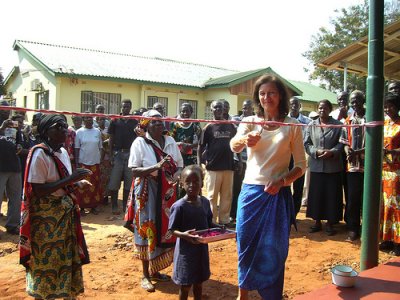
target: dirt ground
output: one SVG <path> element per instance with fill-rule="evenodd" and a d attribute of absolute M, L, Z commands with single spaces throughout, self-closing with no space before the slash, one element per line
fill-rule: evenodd
<path fill-rule="evenodd" d="M 99 215 L 88 214 L 82 219 L 83 227 L 90 253 L 91 263 L 83 267 L 84 272 L 85 292 L 79 299 L 161 299 L 166 300 L 178 298 L 178 287 L 171 282 L 156 284 L 156 292 L 148 293 L 140 288 L 141 267 L 140 262 L 132 258 L 132 237 L 129 231 L 122 227 L 123 219 L 111 216 L 110 206 L 103 206 Z M 338 234 L 328 238 L 324 232 L 309 234 L 307 229 L 312 225 L 312 221 L 305 218 L 303 207 L 298 217 L 298 231 L 292 230 L 290 242 L 289 256 L 286 264 L 284 293 L 287 299 L 291 299 L 295 296 L 331 283 L 330 267 L 340 263 L 349 264 L 359 271 L 360 242 L 350 243 L 345 241 L 346 235 L 345 225 L 342 223 L 337 226 Z M 204 299 L 236 299 L 237 293 L 237 257 L 235 239 L 209 243 L 211 270 L 212 274 L 210 279 L 203 284 Z M 17 236 L 12 236 L 5 233 L 5 217 L 0 217 L 0 299 L 31 299 L 25 292 L 25 270 L 18 262 Z M 392 258 L 386 253 L 380 252 L 380 264 Z M 252 291 L 250 299 L 259 299 L 258 294 Z M 164 272 L 171 275 L 173 267 L 168 267 Z M 3 214 L 5 208 L 3 202 Z"/>

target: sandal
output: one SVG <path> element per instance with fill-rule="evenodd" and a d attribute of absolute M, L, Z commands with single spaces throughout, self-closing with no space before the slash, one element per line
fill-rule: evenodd
<path fill-rule="evenodd" d="M 154 286 L 151 282 L 147 277 L 143 277 L 141 281 L 141 287 L 148 292 L 155 292 L 155 288 Z"/>
<path fill-rule="evenodd" d="M 159 273 L 159 272 L 156 273 L 150 276 L 150 279 L 153 281 L 166 282 L 171 280 L 171 277 L 168 275 Z"/>

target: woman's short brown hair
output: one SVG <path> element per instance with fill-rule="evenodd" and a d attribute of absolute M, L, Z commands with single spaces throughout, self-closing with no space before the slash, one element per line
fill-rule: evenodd
<path fill-rule="evenodd" d="M 269 83 L 274 83 L 278 90 L 280 98 L 279 105 L 278 110 L 279 108 L 279 117 L 282 118 L 286 116 L 289 112 L 289 94 L 287 88 L 283 82 L 280 78 L 274 75 L 269 74 L 265 74 L 258 78 L 254 85 L 253 92 L 253 100 L 256 105 L 256 112 L 259 117 L 264 117 L 264 110 L 260 103 L 259 96 L 259 90 L 261 85 Z"/>

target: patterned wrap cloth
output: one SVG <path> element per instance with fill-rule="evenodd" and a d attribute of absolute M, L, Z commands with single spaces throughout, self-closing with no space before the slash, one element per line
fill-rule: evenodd
<path fill-rule="evenodd" d="M 173 252 L 176 238 L 169 233 L 168 226 L 170 212 L 170 208 L 176 200 L 176 185 L 169 180 L 178 169 L 175 163 L 172 159 L 169 164 L 164 165 L 164 168 L 159 171 L 157 177 L 148 176 L 146 177 L 138 177 L 133 180 L 125 216 L 125 227 L 134 233 L 135 246 L 134 255 L 136 258 L 149 261 L 149 273 L 153 274 L 167 267 L 172 263 L 173 257 Z M 168 155 L 164 152 L 145 137 L 139 137 L 144 139 L 152 146 L 158 162 Z"/>
<path fill-rule="evenodd" d="M 69 176 L 68 171 L 59 158 L 55 156 L 45 144 L 40 144 L 32 148 L 28 156 L 24 184 L 24 197 L 21 210 L 20 247 L 20 263 L 26 267 L 27 293 L 32 297 L 45 299 L 52 298 L 74 297 L 84 291 L 82 272 L 82 265 L 89 262 L 89 256 L 80 221 L 80 210 L 71 186 L 64 187 L 66 194 L 61 197 L 50 195 L 38 198 L 34 195 L 31 184 L 27 181 L 33 153 L 38 149 L 43 149 L 48 156 L 52 157 L 59 173 L 60 179 Z"/>
<path fill-rule="evenodd" d="M 380 231 L 380 237 L 382 241 L 392 241 L 396 243 L 400 243 L 400 165 L 400 156 L 385 155 L 383 162 L 382 181 L 382 188 L 383 194 L 381 202 Z M 390 150 L 400 148 L 400 122 L 396 123 L 391 122 L 391 120 L 386 120 L 384 128 L 384 146 Z"/>

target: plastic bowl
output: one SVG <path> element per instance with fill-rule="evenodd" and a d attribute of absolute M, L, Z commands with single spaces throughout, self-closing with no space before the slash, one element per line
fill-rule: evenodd
<path fill-rule="evenodd" d="M 349 274 L 351 275 L 345 275 L 345 276 L 337 274 L 335 271 L 335 269 L 332 269 L 332 283 L 340 287 L 353 287 L 355 284 L 356 278 L 358 275 L 358 273 L 354 270 Z"/>
<path fill-rule="evenodd" d="M 350 276 L 353 270 L 353 268 L 349 266 L 343 265 L 337 265 L 332 269 L 334 270 L 336 274 L 344 276 Z"/>

